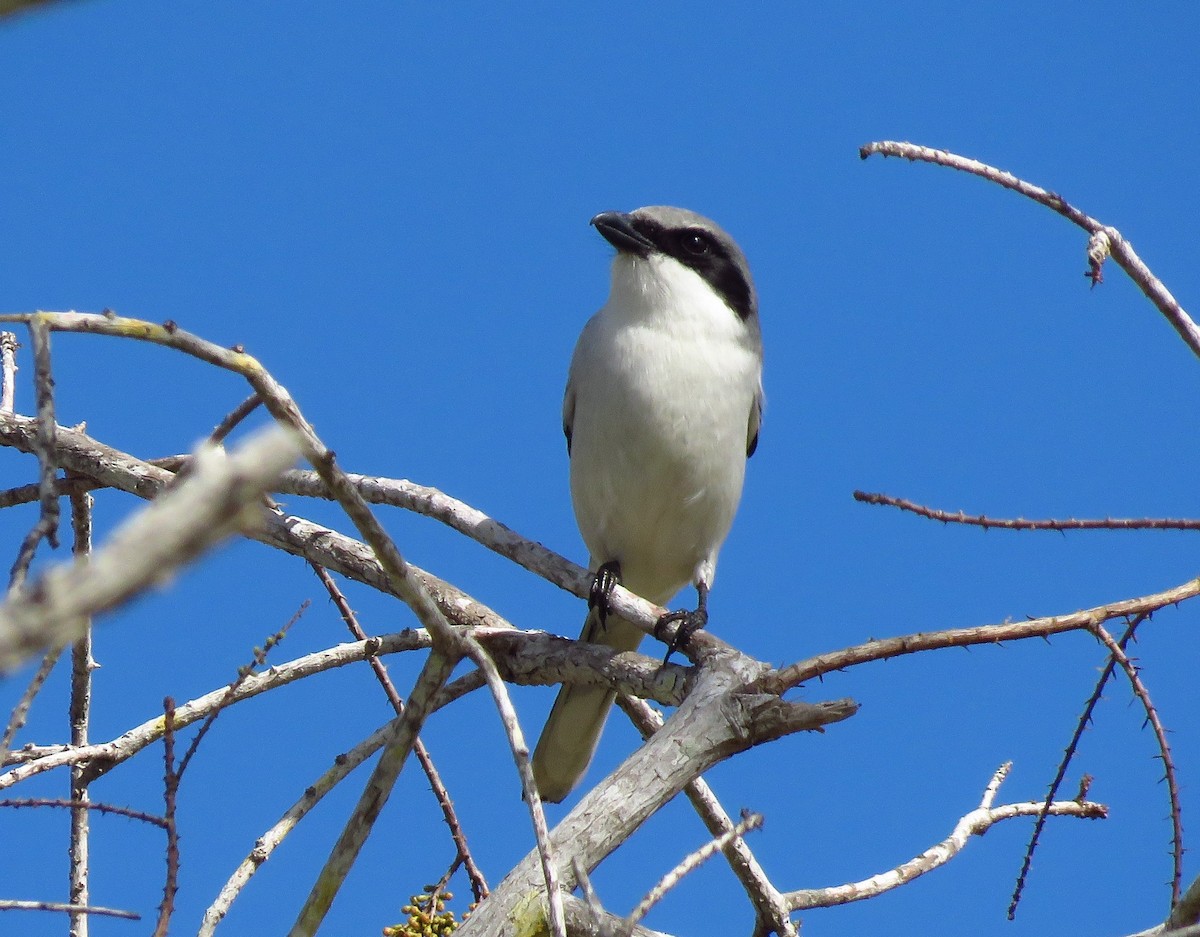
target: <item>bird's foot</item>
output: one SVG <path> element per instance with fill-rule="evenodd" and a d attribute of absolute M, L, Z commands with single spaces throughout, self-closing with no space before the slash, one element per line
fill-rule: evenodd
<path fill-rule="evenodd" d="M 667 645 L 667 650 L 662 663 L 666 664 L 674 653 L 683 649 L 690 641 L 693 634 L 706 626 L 708 621 L 707 604 L 708 587 L 700 583 L 697 587 L 698 597 L 698 607 L 694 610 L 679 610 L 665 613 L 656 622 L 653 633 L 658 640 L 664 640 L 663 633 L 670 624 L 677 624 L 675 631 Z"/>
<path fill-rule="evenodd" d="M 588 602 L 589 609 L 597 610 L 600 626 L 604 627 L 610 610 L 609 603 L 613 589 L 621 583 L 621 570 L 619 562 L 611 561 L 602 565 L 596 570 L 589 593 Z"/>

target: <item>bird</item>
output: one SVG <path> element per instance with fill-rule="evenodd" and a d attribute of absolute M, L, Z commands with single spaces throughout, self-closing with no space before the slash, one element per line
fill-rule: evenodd
<path fill-rule="evenodd" d="M 729 532 L 740 501 L 747 460 L 756 450 L 763 410 L 762 349 L 757 296 L 746 258 L 732 237 L 713 221 L 688 209 L 651 205 L 628 213 L 612 211 L 595 214 L 590 223 L 615 249 L 608 300 L 586 323 L 572 355 L 563 405 L 563 424 L 570 464 L 570 490 L 577 524 L 589 554 L 594 586 L 580 640 L 622 651 L 636 650 L 644 636 L 639 627 L 607 611 L 606 596 L 616 582 L 662 608 L 690 582 L 697 591 L 696 609 L 666 613 L 658 623 L 679 622 L 678 641 L 707 623 L 707 601 L 720 549 Z M 566 684 L 561 688 L 534 751 L 532 770 L 540 798 L 560 803 L 579 784 L 591 761 L 616 694 L 610 687 Z"/>

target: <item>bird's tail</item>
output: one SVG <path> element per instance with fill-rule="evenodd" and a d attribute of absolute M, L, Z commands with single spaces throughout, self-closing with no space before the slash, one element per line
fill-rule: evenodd
<path fill-rule="evenodd" d="M 539 794 L 543 800 L 554 803 L 561 801 L 575 788 L 588 768 L 615 697 L 614 691 L 603 686 L 566 684 L 559 692 L 535 749 L 532 765 Z M 618 651 L 635 651 L 644 636 L 643 632 L 631 623 L 614 615 L 609 615 L 604 624 L 600 623 L 598 611 L 592 608 L 585 623 L 581 640 L 610 647 Z"/>

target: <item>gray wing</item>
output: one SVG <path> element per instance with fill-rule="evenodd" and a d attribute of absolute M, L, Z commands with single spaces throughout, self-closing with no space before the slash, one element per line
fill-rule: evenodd
<path fill-rule="evenodd" d="M 746 458 L 751 457 L 757 449 L 764 404 L 764 395 L 762 385 L 760 380 L 751 408 L 748 421 Z"/>
<path fill-rule="evenodd" d="M 566 440 L 568 456 L 571 452 L 571 448 L 575 407 L 575 393 L 569 377 L 564 396 L 562 417 L 563 423 L 563 429 Z"/>

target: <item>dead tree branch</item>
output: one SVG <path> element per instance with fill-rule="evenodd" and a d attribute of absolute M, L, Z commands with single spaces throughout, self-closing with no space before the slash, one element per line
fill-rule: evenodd
<path fill-rule="evenodd" d="M 929 507 L 910 500 L 881 493 L 870 493 L 857 490 L 852 493 L 855 500 L 865 504 L 890 506 L 932 520 L 980 527 L 985 529 L 1034 530 L 1144 530 L 1149 529 L 1200 530 L 1200 519 L 1166 518 L 1149 518 L 1057 519 L 993 518 L 982 515 L 969 515 L 962 511 L 952 512 Z"/>
<path fill-rule="evenodd" d="M 257 437 L 228 458 L 211 453 L 200 457 L 201 466 L 190 479 L 123 525 L 85 567 L 59 567 L 43 575 L 34 586 L 11 596 L 0 608 L 0 670 L 10 670 L 41 649 L 64 646 L 82 636 L 90 616 L 116 606 L 167 575 L 227 535 L 257 523 L 258 510 L 248 512 L 278 475 L 298 455 L 294 441 L 282 430 L 272 430 Z"/>
<path fill-rule="evenodd" d="M 961 818 L 947 838 L 931 847 L 919 856 L 892 869 L 861 881 L 838 886 L 789 892 L 784 897 L 792 911 L 838 905 L 870 898 L 900 886 L 947 863 L 964 848 L 973 836 L 981 836 L 996 823 L 1022 816 L 1034 816 L 1043 810 L 1044 804 L 1035 802 L 1016 803 L 996 807 L 992 805 L 995 794 L 1012 765 L 1008 763 L 999 769 L 987 787 L 979 807 Z M 1097 819 L 1107 817 L 1107 809 L 1102 805 L 1089 802 L 1066 801 L 1050 804 L 1049 815 Z"/>
<path fill-rule="evenodd" d="M 1150 301 L 1156 306 L 1195 355 L 1200 356 L 1200 329 L 1162 282 L 1158 280 L 1117 230 L 1091 217 L 1068 203 L 1061 196 L 1024 181 L 1011 174 L 981 162 L 945 151 L 906 142 L 882 141 L 870 143 L 860 148 L 860 157 L 865 160 L 874 154 L 902 157 L 910 161 L 928 162 L 976 175 L 1025 196 L 1065 217 L 1089 234 L 1088 251 L 1089 270 L 1087 274 L 1094 284 L 1102 281 L 1101 266 L 1105 258 L 1110 254 Z"/>

